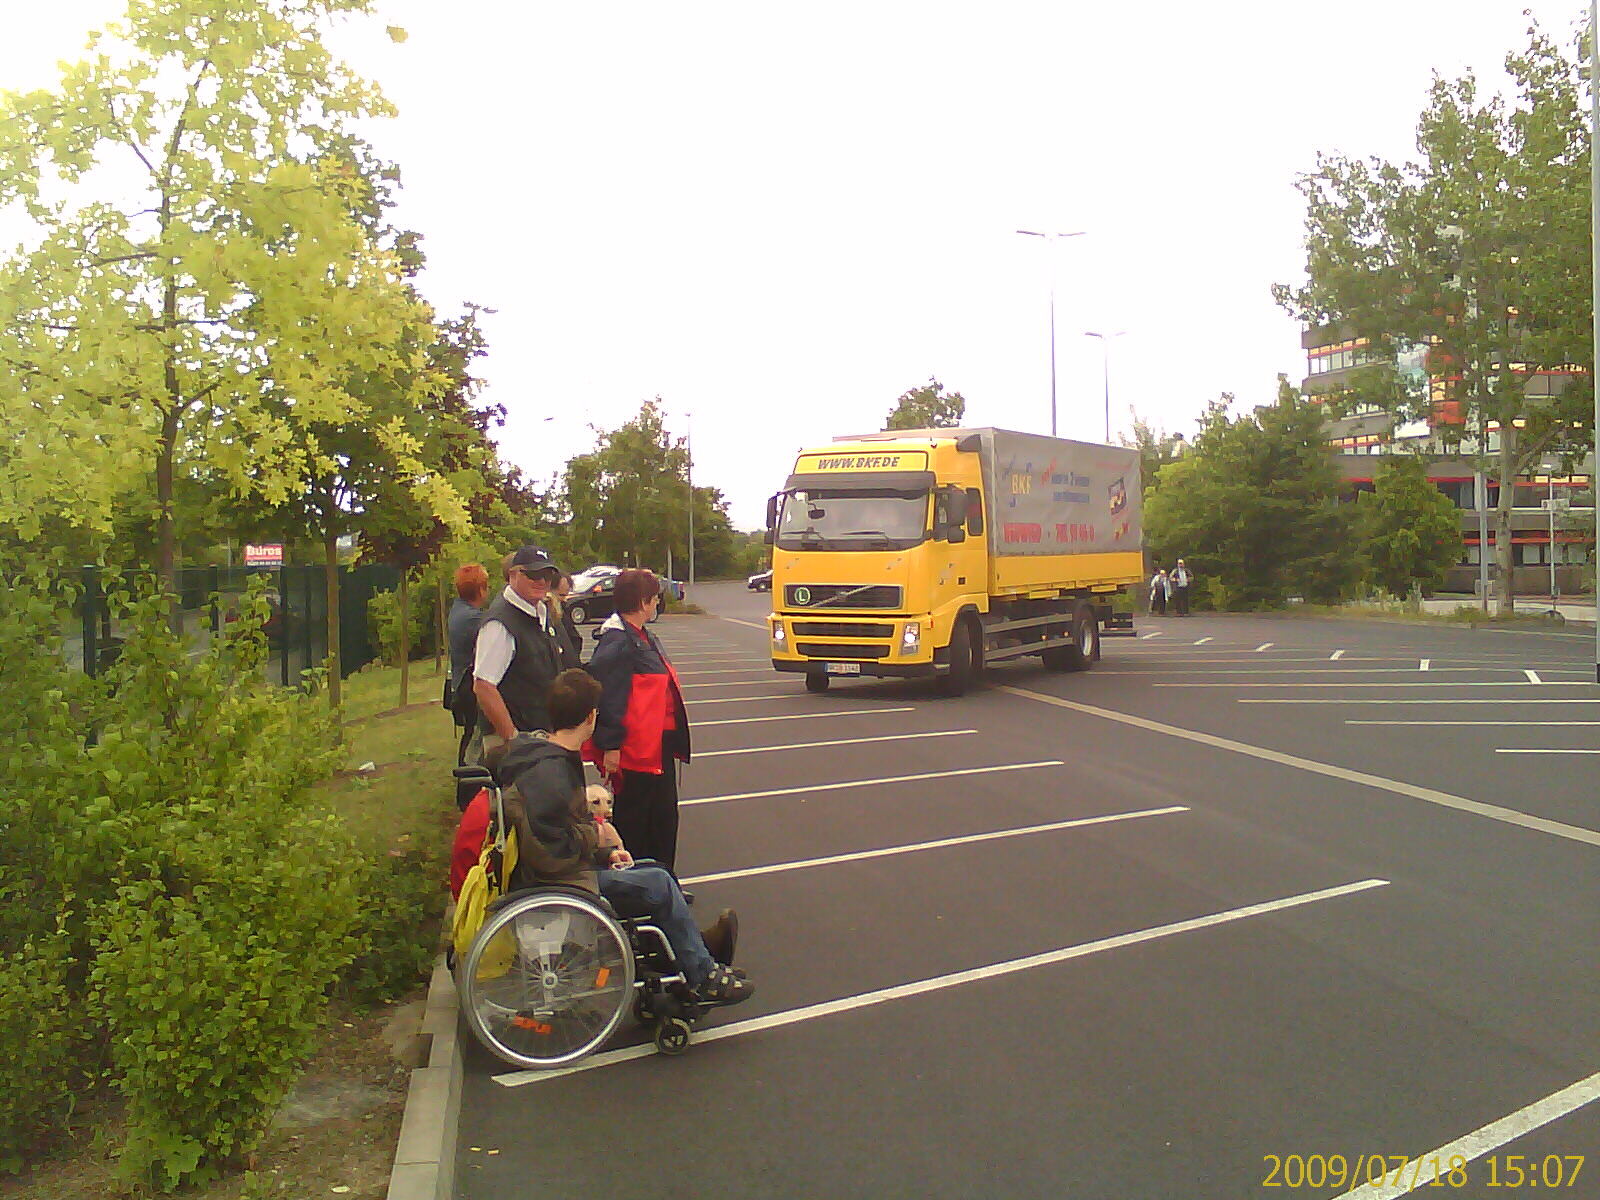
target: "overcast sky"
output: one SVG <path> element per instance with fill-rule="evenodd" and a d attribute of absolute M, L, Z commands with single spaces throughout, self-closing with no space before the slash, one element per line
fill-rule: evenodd
<path fill-rule="evenodd" d="M 616 426 L 659 393 L 679 433 L 692 415 L 696 480 L 725 490 L 736 526 L 755 527 L 799 446 L 879 426 L 898 395 L 933 376 L 967 397 L 967 423 L 1045 432 L 1050 429 L 1049 289 L 1056 291 L 1058 423 L 1063 436 L 1097 439 L 1105 433 L 1101 345 L 1084 331 L 1126 332 L 1109 343 L 1112 434 L 1128 425 L 1130 411 L 1187 436 L 1205 402 L 1228 390 L 1244 405 L 1269 401 L 1279 372 L 1303 376 L 1298 327 L 1271 301 L 1270 285 L 1300 275 L 1303 209 L 1293 183 L 1320 150 L 1406 158 L 1433 71 L 1452 77 L 1469 68 L 1498 88 L 1505 52 L 1525 45 L 1526 7 L 1565 44 L 1585 6 L 1575 0 L 1394 0 L 1096 3 L 684 3 L 539 4 L 536 0 L 378 0 L 378 15 L 343 26 L 331 40 L 401 111 L 367 134 L 404 172 L 398 222 L 425 235 L 427 297 L 446 314 L 468 300 L 491 308 L 486 397 L 508 409 L 502 454 L 541 482 L 594 440 L 587 425 Z M 49 86 L 57 59 L 77 57 L 87 29 L 123 11 L 121 0 L 11 1 L 0 51 L 0 88 Z M 1053 246 L 1014 230 L 1087 231 Z M 381 33 L 392 22 L 412 35 L 396 46 Z"/>

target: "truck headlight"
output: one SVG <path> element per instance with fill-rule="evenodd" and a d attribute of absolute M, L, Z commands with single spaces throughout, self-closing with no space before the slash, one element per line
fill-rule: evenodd
<path fill-rule="evenodd" d="M 910 655 L 917 653 L 920 648 L 920 622 L 908 622 L 904 627 L 901 640 L 901 654 Z"/>
<path fill-rule="evenodd" d="M 775 651 L 783 651 L 787 649 L 785 628 L 781 621 L 774 621 L 772 629 L 772 643 Z"/>

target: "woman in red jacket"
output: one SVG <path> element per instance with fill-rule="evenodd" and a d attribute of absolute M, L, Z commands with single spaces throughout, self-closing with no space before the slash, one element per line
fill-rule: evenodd
<path fill-rule="evenodd" d="M 660 580 L 649 570 L 629 569 L 618 575 L 613 593 L 620 623 L 602 633 L 588 669 L 602 684 L 598 719 L 592 741 L 593 758 L 608 777 L 616 780 L 613 824 L 635 860 L 655 860 L 671 871 L 675 866 L 678 820 L 677 763 L 690 761 L 690 740 L 687 714 L 677 678 L 658 640 L 645 626 L 654 617 L 661 598 Z"/>

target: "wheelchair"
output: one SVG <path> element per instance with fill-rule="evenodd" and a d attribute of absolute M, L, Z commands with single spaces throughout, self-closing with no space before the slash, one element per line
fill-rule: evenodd
<path fill-rule="evenodd" d="M 482 923 L 465 947 L 455 947 L 455 967 L 461 1011 L 471 1032 L 486 1049 L 508 1064 L 527 1069 L 552 1069 L 571 1065 L 597 1050 L 613 1036 L 628 1015 L 652 1031 L 657 1052 L 677 1056 L 689 1047 L 694 1026 L 711 1006 L 696 999 L 663 931 L 646 917 L 619 915 L 605 898 L 576 886 L 548 884 L 504 893 L 515 862 L 515 832 L 506 828 L 501 790 L 487 768 L 455 768 L 456 785 L 489 790 L 491 819 L 480 863 L 484 866 L 490 898 L 484 906 Z"/>

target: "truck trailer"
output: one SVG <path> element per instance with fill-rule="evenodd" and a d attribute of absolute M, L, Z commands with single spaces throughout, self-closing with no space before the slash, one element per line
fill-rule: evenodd
<path fill-rule="evenodd" d="M 892 431 L 838 438 L 829 446 L 801 451 L 781 491 L 768 502 L 767 539 L 773 546 L 771 660 L 775 670 L 804 674 L 808 691 L 821 692 L 837 677 L 934 677 L 948 693 L 962 694 L 988 664 L 1036 655 L 1051 670 L 1087 670 L 1100 658 L 1101 630 L 1110 625 L 1132 633 L 1131 611 L 1113 612 L 1113 598 L 1143 581 L 1139 462 L 1136 450 L 989 428 Z"/>

